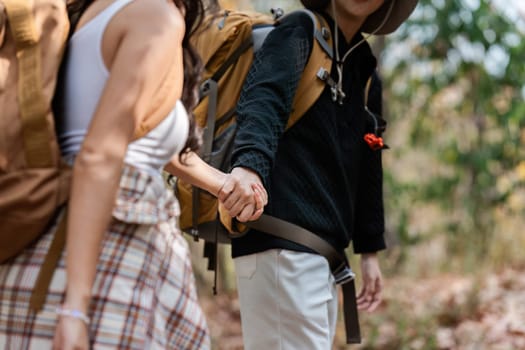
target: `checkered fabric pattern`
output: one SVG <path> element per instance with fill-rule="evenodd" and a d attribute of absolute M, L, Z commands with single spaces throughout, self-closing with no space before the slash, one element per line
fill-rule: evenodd
<path fill-rule="evenodd" d="M 105 236 L 92 292 L 92 300 L 89 312 L 91 349 L 210 349 L 210 342 L 205 317 L 198 303 L 194 280 L 187 243 L 176 226 L 176 217 L 180 212 L 177 201 L 165 188 L 160 177 L 156 178 L 132 168 L 126 168 L 122 177 L 117 203 L 113 214 L 114 218 Z M 35 281 L 52 239 L 55 228 L 53 227 L 36 243 L 7 264 L 0 265 L 0 349 L 7 350 L 33 349 L 38 350 L 51 349 L 57 318 L 55 311 L 64 299 L 66 273 L 63 254 L 52 280 L 44 309 L 36 315 L 28 310 L 29 301 Z"/>

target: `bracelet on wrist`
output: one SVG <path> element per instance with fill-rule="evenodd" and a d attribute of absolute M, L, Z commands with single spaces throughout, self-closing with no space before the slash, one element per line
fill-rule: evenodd
<path fill-rule="evenodd" d="M 59 307 L 56 308 L 56 314 L 60 316 L 62 316 L 74 318 L 81 320 L 89 327 L 90 321 L 89 317 L 82 311 L 76 309 L 72 309 L 59 306 Z"/>

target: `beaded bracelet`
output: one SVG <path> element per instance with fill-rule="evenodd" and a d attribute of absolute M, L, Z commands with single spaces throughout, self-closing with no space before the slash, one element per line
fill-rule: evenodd
<path fill-rule="evenodd" d="M 86 314 L 79 310 L 74 309 L 70 309 L 61 307 L 57 307 L 56 310 L 56 314 L 60 316 L 63 316 L 70 317 L 82 320 L 85 324 L 89 326 L 90 322 L 89 318 Z"/>

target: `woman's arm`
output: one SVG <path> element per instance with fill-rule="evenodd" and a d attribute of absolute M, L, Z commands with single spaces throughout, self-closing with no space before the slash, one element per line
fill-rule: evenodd
<path fill-rule="evenodd" d="M 183 155 L 183 163 L 180 162 L 179 155 L 172 156 L 170 163 L 166 164 L 165 169 L 166 171 L 187 183 L 205 190 L 215 196 L 218 197 L 220 191 L 227 179 L 227 175 L 219 170 L 209 165 L 201 159 L 198 155 L 192 152 Z"/>
<path fill-rule="evenodd" d="M 257 219 L 263 211 L 263 207 L 267 202 L 267 196 L 266 192 L 262 186 L 257 185 L 255 181 L 244 183 L 237 177 L 230 174 L 226 174 L 203 161 L 197 154 L 191 152 L 183 156 L 183 163 L 180 162 L 178 155 L 175 155 L 165 167 L 166 171 L 187 183 L 205 190 L 217 197 L 222 202 L 228 201 L 235 203 L 235 207 L 229 211 L 230 215 L 243 222 Z"/>

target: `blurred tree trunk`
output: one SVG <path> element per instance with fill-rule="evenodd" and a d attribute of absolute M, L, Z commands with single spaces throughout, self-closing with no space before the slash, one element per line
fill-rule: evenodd
<path fill-rule="evenodd" d="M 202 293 L 208 294 L 212 294 L 212 288 L 215 282 L 215 275 L 213 271 L 208 270 L 209 259 L 203 257 L 204 241 L 200 240 L 196 242 L 189 238 L 189 244 L 192 263 L 197 285 L 199 289 Z M 220 244 L 218 247 L 217 272 L 217 293 L 230 292 L 236 290 L 236 280 L 233 262 L 231 255 L 231 245 Z"/>

